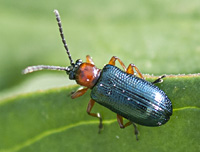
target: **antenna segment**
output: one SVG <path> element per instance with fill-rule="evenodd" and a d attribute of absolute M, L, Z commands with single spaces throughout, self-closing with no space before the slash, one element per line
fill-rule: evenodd
<path fill-rule="evenodd" d="M 36 71 L 45 70 L 43 69 L 50 70 L 58 70 L 63 71 L 67 71 L 71 70 L 67 67 L 54 66 L 46 65 L 38 65 L 36 66 L 30 66 L 23 70 L 22 73 L 25 74 L 31 73 Z"/>
<path fill-rule="evenodd" d="M 55 16 L 56 14 L 56 19 L 58 23 L 60 34 L 60 35 L 62 39 L 62 41 L 66 50 L 66 52 L 68 55 L 70 62 L 71 65 L 75 64 L 74 63 L 71 57 L 71 55 L 68 48 L 64 35 L 62 26 L 61 21 L 61 20 L 58 10 L 54 10 Z"/>

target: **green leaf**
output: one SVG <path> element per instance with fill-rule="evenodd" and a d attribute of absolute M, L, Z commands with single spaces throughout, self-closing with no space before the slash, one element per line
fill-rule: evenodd
<path fill-rule="evenodd" d="M 124 129 L 120 129 L 116 120 L 116 114 L 105 108 L 97 104 L 93 107 L 93 112 L 100 112 L 103 117 L 104 130 L 98 135 L 98 121 L 96 118 L 88 116 L 85 109 L 90 98 L 88 91 L 84 96 L 73 100 L 70 98 L 71 92 L 77 89 L 77 85 L 67 88 L 52 89 L 47 91 L 40 91 L 19 96 L 1 101 L 0 104 L 0 152 L 14 152 L 18 151 L 23 152 L 40 151 L 45 152 L 72 151 L 85 151 L 90 152 L 97 151 L 134 151 L 138 152 L 145 151 L 157 151 L 161 152 L 170 151 L 198 151 L 200 148 L 199 142 L 200 136 L 200 122 L 199 118 L 200 112 L 200 92 L 199 88 L 200 84 L 200 74 L 190 75 L 169 76 L 165 78 L 163 83 L 157 85 L 162 89 L 163 89 L 171 100 L 173 105 L 173 114 L 169 122 L 162 126 L 158 127 L 147 127 L 138 125 L 139 135 L 139 141 L 136 141 L 133 127 L 128 127 Z M 154 77 L 146 76 L 149 81 L 155 80 Z"/>

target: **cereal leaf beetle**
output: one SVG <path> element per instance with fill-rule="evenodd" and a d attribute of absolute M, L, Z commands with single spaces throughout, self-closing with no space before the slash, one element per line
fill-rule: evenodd
<path fill-rule="evenodd" d="M 58 24 L 61 38 L 63 43 L 70 62 L 70 66 L 66 67 L 44 65 L 30 66 L 26 68 L 23 72 L 25 74 L 45 69 L 52 70 L 58 70 L 65 71 L 69 76 L 69 80 L 74 80 L 80 85 L 86 87 L 82 89 L 77 91 L 70 96 L 74 99 L 81 96 L 86 93 L 87 89 L 91 89 L 91 99 L 88 104 L 87 111 L 88 114 L 99 119 L 99 133 L 103 126 L 101 115 L 98 113 L 90 113 L 95 103 L 96 102 L 106 107 L 117 114 L 117 121 L 121 129 L 133 124 L 135 128 L 136 139 L 138 139 L 137 135 L 138 133 L 135 123 L 146 126 L 160 126 L 164 124 L 169 120 L 172 113 L 172 103 L 163 91 L 153 84 L 163 81 L 161 80 L 166 76 L 161 76 L 153 82 L 149 82 L 145 80 L 143 76 L 137 67 L 133 64 L 130 64 L 127 69 L 124 64 L 118 57 L 114 56 L 110 59 L 109 63 L 100 70 L 95 66 L 93 61 L 89 55 L 86 56 L 86 62 L 82 62 L 79 58 L 74 64 L 66 42 L 64 37 L 63 30 L 59 13 L 57 10 L 54 10 Z M 117 60 L 124 70 L 124 71 L 115 66 Z M 123 117 L 130 121 L 125 124 L 123 122 Z M 134 75 L 134 70 L 135 70 L 138 76 Z"/>

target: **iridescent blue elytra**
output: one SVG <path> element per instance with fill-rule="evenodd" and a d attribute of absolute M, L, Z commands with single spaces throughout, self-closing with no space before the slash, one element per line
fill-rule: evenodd
<path fill-rule="evenodd" d="M 159 126 L 165 124 L 169 120 L 172 113 L 172 106 L 171 102 L 164 92 L 152 83 L 130 74 L 128 74 L 115 66 L 107 64 L 102 70 L 100 77 L 96 84 L 92 89 L 91 98 L 100 104 L 108 108 L 114 112 L 118 114 L 131 121 L 141 125 L 150 126 Z"/>

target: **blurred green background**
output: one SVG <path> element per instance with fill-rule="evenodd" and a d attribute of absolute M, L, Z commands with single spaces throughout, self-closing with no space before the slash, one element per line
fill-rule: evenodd
<path fill-rule="evenodd" d="M 42 64 L 68 66 L 69 62 L 59 35 L 58 29 L 53 10 L 58 9 L 60 13 L 66 39 L 74 61 L 79 58 L 84 60 L 87 54 L 91 55 L 97 67 L 102 68 L 109 60 L 113 55 L 117 56 L 127 65 L 132 62 L 137 65 L 143 73 L 158 75 L 164 74 L 179 74 L 200 73 L 200 8 L 200 0 L 195 0 L 191 1 L 185 0 L 176 0 L 172 1 L 166 0 L 161 1 L 159 0 L 122 0 L 100 0 L 102 1 L 86 0 L 83 1 L 63 0 L 52 1 L 32 0 L 9 1 L 3 0 L 0 6 L 0 88 L 0 99 L 17 94 L 41 89 L 64 86 L 71 84 L 64 72 L 51 72 L 47 71 L 39 72 L 27 75 L 22 75 L 21 72 L 26 66 Z"/>

